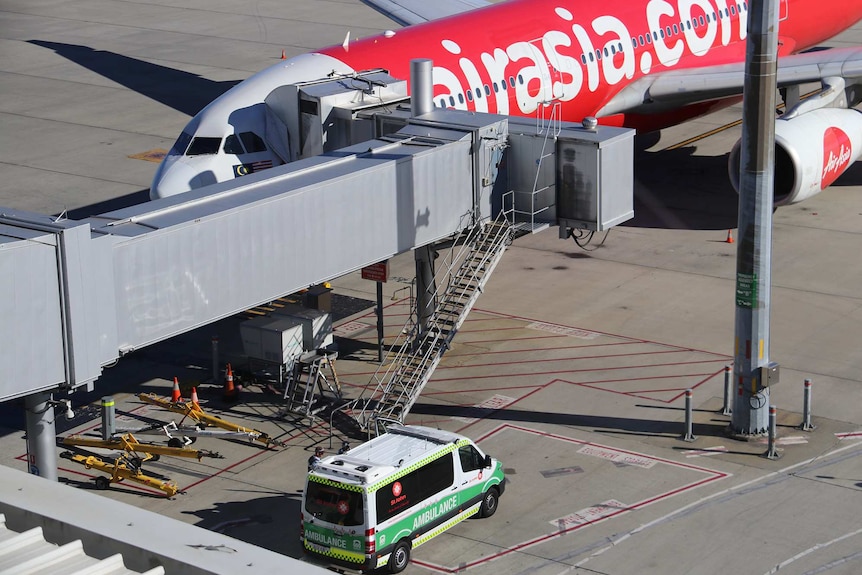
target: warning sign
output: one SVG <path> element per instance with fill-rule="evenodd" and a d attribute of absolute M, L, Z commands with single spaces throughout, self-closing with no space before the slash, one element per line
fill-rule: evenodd
<path fill-rule="evenodd" d="M 361 271 L 361 277 L 364 279 L 386 283 L 389 273 L 389 266 L 388 261 L 381 262 L 363 267 Z"/>

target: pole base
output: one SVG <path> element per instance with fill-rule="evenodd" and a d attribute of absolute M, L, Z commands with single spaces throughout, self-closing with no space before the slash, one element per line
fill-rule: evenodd
<path fill-rule="evenodd" d="M 679 437 L 680 440 L 687 442 L 694 442 L 697 438 L 697 437 L 691 434 L 684 434 Z"/>
<path fill-rule="evenodd" d="M 764 452 L 763 457 L 764 457 L 771 460 L 776 460 L 781 458 L 782 454 L 780 453 L 776 450 L 766 450 L 768 451 Z"/>

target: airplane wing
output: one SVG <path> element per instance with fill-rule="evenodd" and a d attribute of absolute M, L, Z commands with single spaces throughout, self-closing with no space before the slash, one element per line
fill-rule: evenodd
<path fill-rule="evenodd" d="M 646 76 L 632 83 L 619 92 L 599 111 L 598 116 L 606 116 L 623 112 L 646 113 L 655 113 L 688 104 L 742 94 L 744 77 L 744 62 L 731 64 L 710 66 L 662 72 Z M 847 86 L 862 84 L 862 47 L 821 50 L 782 57 L 778 59 L 777 85 L 783 87 L 818 81 L 834 77 L 842 78 Z"/>
<path fill-rule="evenodd" d="M 492 3 L 485 0 L 361 0 L 366 4 L 403 26 L 407 26 L 434 20 L 490 5 Z"/>

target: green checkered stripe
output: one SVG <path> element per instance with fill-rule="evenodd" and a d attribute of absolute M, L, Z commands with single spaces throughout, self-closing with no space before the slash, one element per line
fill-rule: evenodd
<path fill-rule="evenodd" d="M 364 554 L 359 553 L 355 553 L 337 548 L 333 547 L 330 547 L 328 552 L 321 553 L 318 549 L 316 549 L 305 543 L 304 545 L 306 549 L 322 555 L 343 561 L 362 564 L 366 558 Z"/>
<path fill-rule="evenodd" d="M 349 484 L 312 474 L 309 475 L 307 480 L 329 486 L 351 491 L 359 492 L 359 493 L 363 492 L 363 488 L 361 486 Z"/>
<path fill-rule="evenodd" d="M 413 541 L 412 547 L 415 548 L 440 534 L 460 522 L 478 513 L 481 505 L 481 501 L 464 512 L 457 515 L 453 518 L 418 538 Z"/>
<path fill-rule="evenodd" d="M 367 490 L 369 495 L 374 493 L 381 488 L 417 469 L 424 466 L 433 461 L 465 445 L 469 444 L 469 440 L 463 439 L 456 443 L 447 445 L 444 449 L 437 451 L 433 454 L 414 463 L 406 468 L 400 469 L 397 473 L 388 476 L 384 479 L 376 483 L 369 486 Z"/>

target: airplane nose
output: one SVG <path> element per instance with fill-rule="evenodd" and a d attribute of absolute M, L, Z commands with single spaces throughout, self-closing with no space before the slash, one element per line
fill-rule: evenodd
<path fill-rule="evenodd" d="M 189 191 L 196 187 L 195 182 L 199 174 L 198 170 L 187 164 L 177 157 L 167 157 L 159 167 L 154 177 L 150 190 L 150 199 L 153 200 L 170 196 Z"/>

